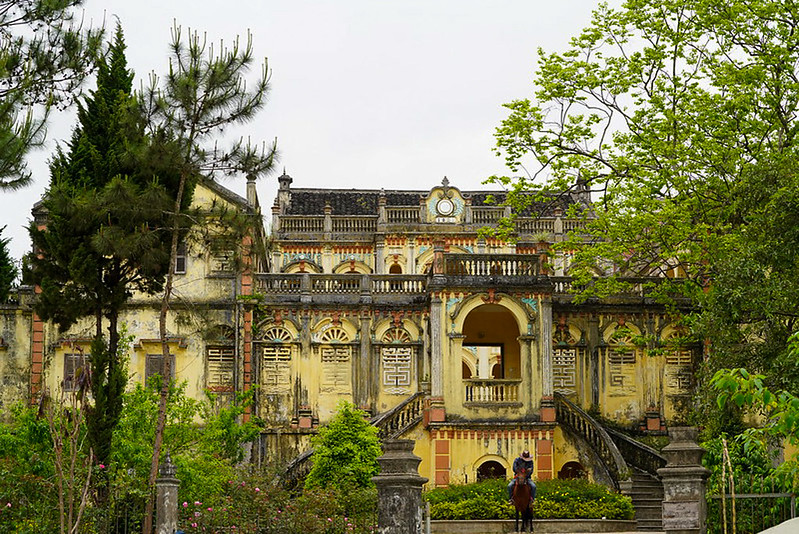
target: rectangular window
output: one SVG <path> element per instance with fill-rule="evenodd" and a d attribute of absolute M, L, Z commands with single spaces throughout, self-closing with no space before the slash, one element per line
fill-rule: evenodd
<path fill-rule="evenodd" d="M 174 274 L 186 274 L 187 258 L 187 247 L 185 242 L 179 242 L 177 249 L 177 254 L 175 259 Z"/>
<path fill-rule="evenodd" d="M 87 359 L 83 354 L 77 353 L 68 353 L 64 355 L 63 389 L 63 390 L 67 392 L 78 390 L 78 379 L 82 373 L 86 371 L 88 363 Z"/>
<path fill-rule="evenodd" d="M 347 346 L 343 347 L 325 346 L 321 348 L 322 376 L 322 387 L 335 389 L 348 387 L 351 382 L 351 347 Z"/>
<path fill-rule="evenodd" d="M 221 392 L 231 392 L 234 388 L 234 370 L 235 366 L 234 351 L 234 347 L 230 346 L 216 346 L 212 347 L 207 347 L 207 378 L 206 383 L 207 387 L 210 391 Z"/>
<path fill-rule="evenodd" d="M 268 345 L 262 347 L 263 383 L 265 390 L 271 392 L 284 391 L 290 388 L 291 382 L 291 345 Z"/>
<path fill-rule="evenodd" d="M 164 377 L 163 354 L 146 354 L 145 373 L 145 384 L 147 387 L 150 383 L 150 378 L 156 374 Z M 170 353 L 170 380 L 175 379 L 175 355 Z"/>

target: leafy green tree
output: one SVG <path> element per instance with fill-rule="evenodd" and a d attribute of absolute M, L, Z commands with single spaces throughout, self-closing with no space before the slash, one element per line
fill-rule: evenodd
<path fill-rule="evenodd" d="M 6 302 L 8 298 L 18 271 L 13 259 L 10 254 L 7 246 L 11 238 L 0 238 L 0 303 Z M 6 227 L 5 226 L 0 229 L 0 236 Z"/>
<path fill-rule="evenodd" d="M 259 77 L 250 86 L 246 82 L 246 76 L 254 60 L 250 38 L 242 48 L 237 38 L 229 48 L 222 43 L 218 50 L 208 46 L 206 40 L 190 30 L 186 41 L 179 27 L 173 30 L 169 71 L 162 81 L 155 79 L 153 85 L 141 97 L 151 135 L 176 148 L 175 172 L 179 176 L 173 210 L 170 258 L 175 261 L 183 223 L 180 209 L 185 203 L 185 193 L 200 176 L 210 176 L 242 174 L 256 179 L 270 171 L 276 155 L 276 145 L 256 147 L 240 139 L 226 148 L 220 148 L 218 138 L 224 129 L 251 121 L 263 107 L 268 87 L 268 69 L 265 60 Z M 162 388 L 158 422 L 155 436 L 150 474 L 150 486 L 154 484 L 160 457 L 169 391 L 166 381 Z M 166 376 L 170 376 L 166 324 L 173 284 L 173 272 L 168 270 L 159 318 L 159 325 Z M 152 532 L 151 520 L 155 497 L 151 495 L 145 515 L 144 534 Z"/>
<path fill-rule="evenodd" d="M 795 225 L 799 212 L 797 153 L 799 82 L 796 67 L 799 57 L 799 3 L 764 0 L 733 0 L 723 3 L 706 0 L 628 0 L 618 10 L 602 5 L 594 13 L 592 21 L 563 53 L 540 53 L 534 97 L 505 104 L 511 112 L 496 131 L 497 149 L 514 171 L 530 170 L 524 178 L 493 177 L 511 188 L 511 201 L 521 205 L 532 199 L 520 192 L 541 183 L 545 192 L 593 192 L 595 201 L 584 235 L 575 235 L 564 246 L 578 250 L 570 273 L 588 288 L 584 295 L 609 293 L 622 287 L 618 276 L 683 276 L 678 287 L 662 286 L 693 298 L 702 312 L 690 323 L 698 334 L 712 340 L 711 365 L 746 361 L 782 385 L 799 384 L 796 359 L 785 359 L 788 335 L 798 326 L 799 304 L 789 296 L 799 292 L 799 237 Z M 614 275 L 588 283 L 599 271 Z M 589 215 L 573 207 L 572 216 Z"/>
<path fill-rule="evenodd" d="M 338 411 L 329 424 L 321 429 L 313 441 L 314 452 L 312 457 L 313 465 L 305 483 L 305 489 L 333 487 L 340 488 L 365 488 L 373 485 L 371 478 L 377 474 L 379 468 L 377 460 L 381 453 L 380 441 L 377 435 L 377 429 L 366 420 L 366 414 L 347 402 L 341 402 L 338 407 Z"/>
<path fill-rule="evenodd" d="M 75 8 L 82 4 L 84 0 L 0 0 L 0 115 L 0 190 L 12 190 L 28 185 L 31 177 L 23 160 L 30 149 L 41 144 L 44 137 L 44 123 L 48 111 L 52 106 L 65 107 L 72 102 L 85 76 L 91 72 L 95 58 L 101 47 L 102 29 L 84 29 L 77 21 Z M 43 116 L 35 116 L 34 109 L 38 104 L 44 111 Z"/>

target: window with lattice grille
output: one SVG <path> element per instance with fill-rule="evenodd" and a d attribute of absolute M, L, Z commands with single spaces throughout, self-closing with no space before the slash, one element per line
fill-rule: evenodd
<path fill-rule="evenodd" d="M 622 347 L 611 347 L 606 350 L 606 359 L 608 367 L 609 384 L 608 384 L 611 393 L 622 394 L 632 393 L 636 391 L 635 370 L 637 358 L 636 350 L 632 348 Z"/>
<path fill-rule="evenodd" d="M 284 390 L 290 388 L 291 378 L 291 345 L 262 346 L 262 363 L 263 385 L 267 390 Z"/>
<path fill-rule="evenodd" d="M 557 348 L 553 350 L 552 366 L 554 390 L 565 395 L 570 395 L 576 393 L 576 372 L 577 368 L 578 348 Z"/>
<path fill-rule="evenodd" d="M 211 346 L 207 348 L 207 375 L 206 386 L 210 391 L 225 392 L 233 391 L 234 387 L 234 374 L 235 362 L 234 347 L 230 346 Z"/>
<path fill-rule="evenodd" d="M 682 348 L 666 353 L 665 377 L 666 387 L 669 392 L 677 394 L 689 392 L 692 385 L 693 351 L 689 349 Z"/>
<path fill-rule="evenodd" d="M 321 347 L 322 376 L 322 385 L 326 387 L 338 388 L 347 387 L 351 384 L 351 347 Z"/>
<path fill-rule="evenodd" d="M 383 380 L 382 380 L 385 391 L 390 394 L 405 394 L 410 393 L 412 366 L 412 357 L 413 351 L 411 347 L 383 347 L 382 352 Z"/>

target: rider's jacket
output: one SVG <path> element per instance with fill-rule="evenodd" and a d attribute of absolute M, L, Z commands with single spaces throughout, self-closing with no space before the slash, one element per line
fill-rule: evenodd
<path fill-rule="evenodd" d="M 514 461 L 512 467 L 514 474 L 518 474 L 522 469 L 526 469 L 526 478 L 530 478 L 532 476 L 534 465 L 533 459 L 525 460 L 518 456 Z"/>

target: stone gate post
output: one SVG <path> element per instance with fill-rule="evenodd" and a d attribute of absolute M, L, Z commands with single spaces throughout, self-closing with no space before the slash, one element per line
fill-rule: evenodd
<path fill-rule="evenodd" d="M 168 453 L 159 467 L 159 477 L 156 481 L 156 534 L 174 534 L 177 529 L 178 493 L 179 481 L 175 476 L 176 469 L 172 462 Z"/>
<path fill-rule="evenodd" d="M 707 481 L 710 471 L 701 465 L 701 460 L 705 450 L 696 443 L 698 431 L 695 427 L 674 427 L 669 430 L 671 441 L 662 451 L 668 462 L 664 468 L 657 469 L 661 477 L 664 489 L 664 499 L 662 507 L 663 529 L 668 534 L 705 534 L 707 511 L 705 496 Z"/>
<path fill-rule="evenodd" d="M 372 479 L 376 484 L 378 493 L 378 534 L 421 534 L 423 526 L 421 488 L 428 480 L 418 474 L 418 466 L 422 459 L 413 454 L 414 440 L 383 440 L 383 454 L 378 460 L 380 467 L 380 473 Z"/>

